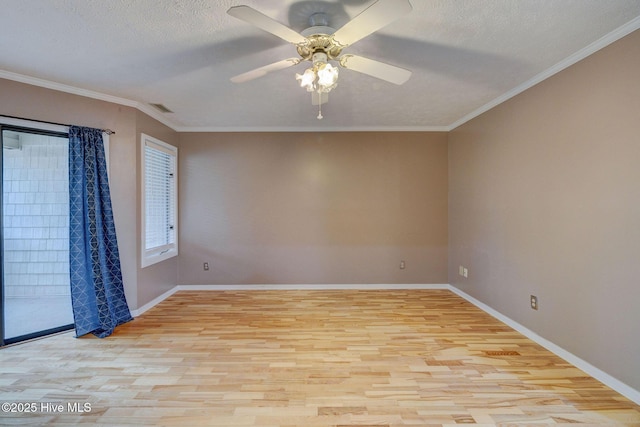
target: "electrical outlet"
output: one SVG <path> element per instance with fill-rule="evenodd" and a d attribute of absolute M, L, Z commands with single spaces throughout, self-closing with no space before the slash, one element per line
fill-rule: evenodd
<path fill-rule="evenodd" d="M 402 260 L 401 259 L 399 268 L 401 269 L 405 269 L 405 262 L 406 261 Z"/>
<path fill-rule="evenodd" d="M 468 278 L 468 268 L 464 267 L 463 270 L 463 277 Z"/>
<path fill-rule="evenodd" d="M 209 269 L 209 264 L 208 262 L 204 262 L 203 265 L 203 269 L 206 271 L 210 270 Z"/>
<path fill-rule="evenodd" d="M 530 295 L 530 305 L 532 309 L 537 310 L 538 310 L 538 300 L 537 296 L 533 295 Z"/>

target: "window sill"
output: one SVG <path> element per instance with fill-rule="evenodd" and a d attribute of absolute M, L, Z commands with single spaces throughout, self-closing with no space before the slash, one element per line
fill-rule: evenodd
<path fill-rule="evenodd" d="M 166 260 L 174 257 L 178 255 L 178 250 L 174 248 L 169 250 L 154 254 L 143 254 L 141 261 L 141 268 L 149 267 L 150 266 Z"/>

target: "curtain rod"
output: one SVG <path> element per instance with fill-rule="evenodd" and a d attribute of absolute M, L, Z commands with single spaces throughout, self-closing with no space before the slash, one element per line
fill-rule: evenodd
<path fill-rule="evenodd" d="M 6 115 L 2 114 L 4 115 L 0 115 L 0 117 L 4 117 L 14 119 L 31 121 L 48 124 L 69 127 L 73 125 L 66 124 L 47 121 L 21 117 Z M 116 132 L 110 129 L 99 129 L 103 132 L 109 134 L 107 135 L 112 135 L 116 133 Z"/>

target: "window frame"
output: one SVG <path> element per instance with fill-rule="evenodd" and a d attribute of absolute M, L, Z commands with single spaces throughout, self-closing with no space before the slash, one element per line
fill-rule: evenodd
<path fill-rule="evenodd" d="M 141 259 L 141 269 L 169 259 L 178 255 L 178 239 L 179 235 L 178 224 L 178 148 L 172 145 L 146 134 L 141 133 L 141 141 L 140 145 L 141 149 L 141 191 L 141 231 L 140 235 Z M 173 215 L 174 222 L 173 226 L 174 242 L 169 244 L 148 249 L 146 246 L 147 227 L 146 196 L 146 146 L 169 155 L 172 159 L 173 175 L 172 185 L 174 198 L 173 203 L 174 210 Z"/>

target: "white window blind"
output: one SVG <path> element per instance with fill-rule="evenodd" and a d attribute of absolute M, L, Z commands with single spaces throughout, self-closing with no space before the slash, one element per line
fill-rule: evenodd
<path fill-rule="evenodd" d="M 143 156 L 143 237 L 142 267 L 144 267 L 171 257 L 177 255 L 177 148 L 149 136 L 142 134 Z"/>

